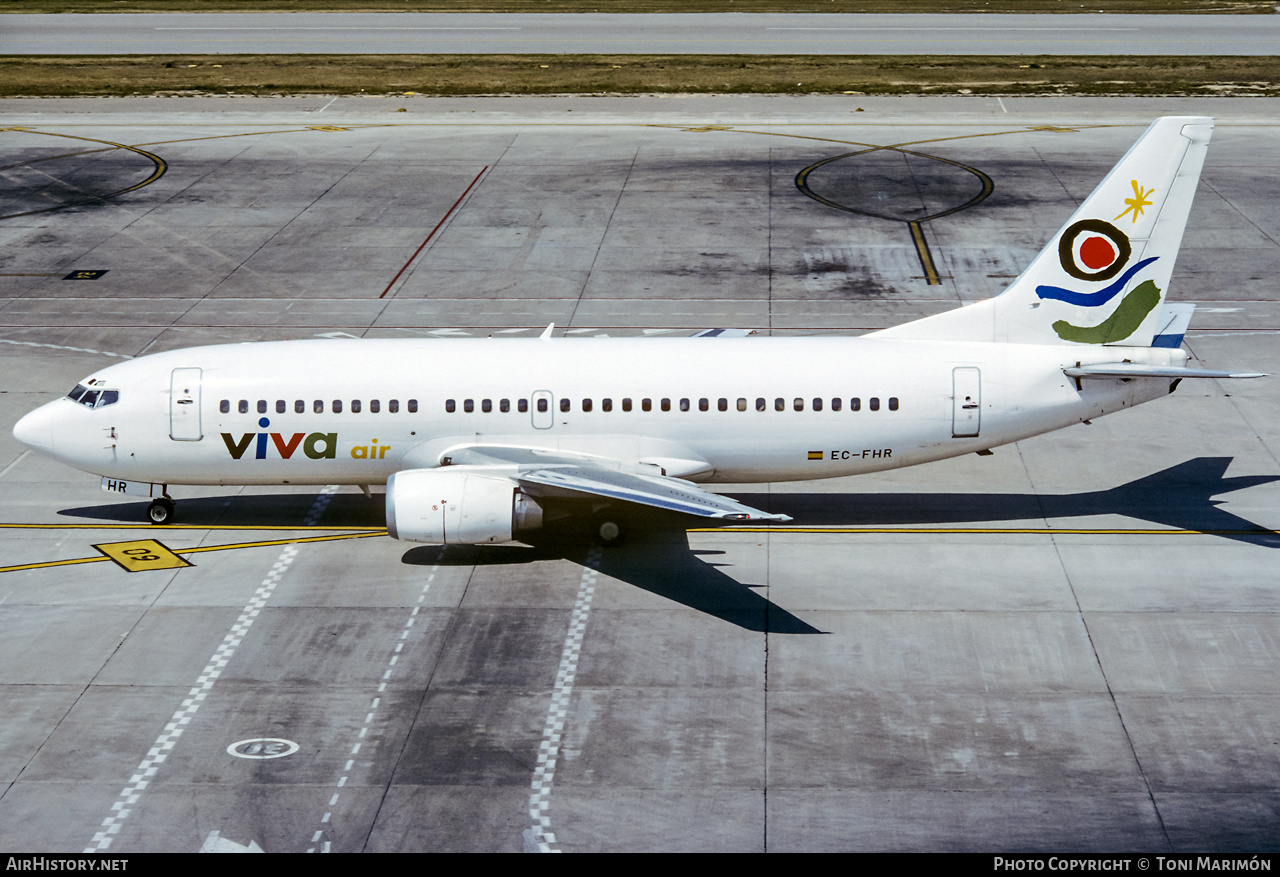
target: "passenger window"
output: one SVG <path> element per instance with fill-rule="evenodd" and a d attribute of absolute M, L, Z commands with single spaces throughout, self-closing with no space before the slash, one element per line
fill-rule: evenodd
<path fill-rule="evenodd" d="M 602 411 L 605 412 L 612 412 L 612 399 L 608 398 L 604 398 L 601 403 Z"/>
<path fill-rule="evenodd" d="M 566 412 L 570 411 L 571 404 L 569 398 L 561 398 L 559 407 L 561 412 Z"/>
<path fill-rule="evenodd" d="M 229 400 L 222 400 L 219 407 L 220 413 L 225 414 L 230 413 L 230 404 Z M 79 396 L 73 396 L 71 398 L 75 399 Z M 82 391 L 80 395 L 84 395 Z"/>
<path fill-rule="evenodd" d="M 831 409 L 834 411 L 840 411 L 842 407 L 842 399 L 837 397 L 831 400 Z"/>
<path fill-rule="evenodd" d="M 737 399 L 737 411 L 744 412 L 748 410 L 748 400 L 742 396 Z"/>
<path fill-rule="evenodd" d="M 406 405 L 406 409 L 408 413 L 417 413 L 418 409 L 418 400 L 414 399 L 408 399 Z"/>
<path fill-rule="evenodd" d="M 823 400 L 819 397 L 815 397 L 812 401 L 812 410 L 817 411 L 822 411 L 823 407 Z"/>
<path fill-rule="evenodd" d="M 540 413 L 546 413 L 548 410 L 548 400 L 544 398 L 539 398 L 537 401 L 537 411 Z"/>
<path fill-rule="evenodd" d="M 492 413 L 492 401 L 489 399 L 484 399 L 481 403 L 481 409 L 483 413 Z"/>
<path fill-rule="evenodd" d="M 267 413 L 267 400 L 258 400 L 257 405 L 257 409 L 258 413 L 263 414 Z"/>
<path fill-rule="evenodd" d="M 343 402 L 340 400 L 332 400 L 332 409 L 333 413 L 337 414 L 342 413 L 343 409 Z"/>
<path fill-rule="evenodd" d="M 786 406 L 784 398 L 779 397 L 775 399 L 775 410 L 779 412 L 785 411 Z"/>
<path fill-rule="evenodd" d="M 323 400 L 317 400 L 319 399 L 313 401 L 313 412 L 317 414 L 323 414 L 325 409 Z"/>
<path fill-rule="evenodd" d="M 395 399 L 388 400 L 388 412 L 393 414 L 398 413 L 399 409 L 399 401 Z"/>
<path fill-rule="evenodd" d="M 528 400 L 523 398 L 518 400 L 517 407 L 519 413 L 528 413 Z M 540 410 L 545 410 L 545 405 L 544 407 Z"/>
<path fill-rule="evenodd" d="M 582 412 L 591 412 L 592 408 L 592 400 L 588 398 L 582 399 Z"/>
<path fill-rule="evenodd" d="M 652 401 L 648 398 L 643 398 L 641 405 L 643 411 L 648 412 L 652 410 Z"/>
<path fill-rule="evenodd" d="M 801 397 L 796 397 L 793 402 L 793 406 L 795 411 L 799 412 L 804 410 L 804 401 Z"/>
<path fill-rule="evenodd" d="M 861 406 L 861 400 L 857 397 L 853 397 L 850 401 L 850 410 L 855 412 L 860 410 Z"/>
<path fill-rule="evenodd" d="M 238 411 L 240 414 L 244 414 L 248 413 L 249 409 L 249 405 L 248 401 L 241 399 L 238 404 Z"/>
<path fill-rule="evenodd" d="M 296 413 L 300 414 L 305 413 L 305 401 L 300 399 L 295 401 L 294 409 Z"/>
<path fill-rule="evenodd" d="M 679 404 L 679 411 L 686 412 L 690 410 L 690 400 L 687 398 L 681 398 Z"/>
<path fill-rule="evenodd" d="M 281 414 L 285 413 L 287 409 L 287 404 L 285 400 L 277 400 L 276 405 L 276 413 Z"/>
<path fill-rule="evenodd" d="M 705 398 L 699 398 L 699 411 L 709 411 L 709 400 Z M 725 400 L 721 400 L 722 402 Z"/>
<path fill-rule="evenodd" d="M 720 398 L 718 401 L 718 410 L 723 412 L 728 410 L 728 400 L 725 398 Z"/>
<path fill-rule="evenodd" d="M 898 397 L 890 397 L 888 401 L 888 407 L 890 411 L 897 411 L 899 408 L 899 401 Z"/>
<path fill-rule="evenodd" d="M 756 411 L 762 412 L 767 410 L 767 406 L 766 399 L 762 397 L 758 397 L 756 400 Z"/>
<path fill-rule="evenodd" d="M 352 400 L 350 404 L 350 410 L 352 414 L 357 414 L 361 412 L 362 405 L 360 400 Z"/>
<path fill-rule="evenodd" d="M 671 411 L 671 400 L 668 398 L 663 398 L 660 403 L 660 407 L 662 411 L 667 412 Z"/>
<path fill-rule="evenodd" d="M 509 399 L 500 399 L 499 408 L 501 413 L 509 413 L 510 409 L 510 403 Z"/>
<path fill-rule="evenodd" d="M 374 399 L 369 401 L 369 412 L 375 414 L 380 412 L 380 400 Z"/>
<path fill-rule="evenodd" d="M 869 409 L 872 411 L 878 411 L 880 407 L 880 401 L 878 397 L 872 397 L 869 401 Z"/>
<path fill-rule="evenodd" d="M 473 413 L 474 409 L 474 400 L 470 399 L 465 399 L 463 402 L 463 409 L 464 413 Z"/>
<path fill-rule="evenodd" d="M 630 412 L 632 409 L 632 402 L 631 398 L 623 398 L 621 405 L 624 412 Z"/>

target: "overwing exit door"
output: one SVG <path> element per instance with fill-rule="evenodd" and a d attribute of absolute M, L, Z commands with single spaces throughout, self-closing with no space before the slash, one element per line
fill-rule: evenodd
<path fill-rule="evenodd" d="M 532 425 L 538 429 L 549 429 L 554 425 L 553 395 L 550 391 L 540 390 L 533 393 L 531 399 L 531 411 Z"/>

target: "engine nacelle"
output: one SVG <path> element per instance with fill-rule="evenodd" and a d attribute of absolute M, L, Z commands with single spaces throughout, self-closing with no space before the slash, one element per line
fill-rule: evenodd
<path fill-rule="evenodd" d="M 451 466 L 438 469 L 405 470 L 388 478 L 386 496 L 386 517 L 389 534 L 395 539 L 438 544 L 478 544 L 510 542 L 519 534 L 539 529 L 542 522 L 542 508 L 518 489 L 510 479 L 488 469 L 468 466 Z"/>

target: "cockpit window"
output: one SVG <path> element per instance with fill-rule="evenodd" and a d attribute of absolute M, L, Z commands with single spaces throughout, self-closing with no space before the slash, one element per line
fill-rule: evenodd
<path fill-rule="evenodd" d="M 77 385 L 66 397 L 88 408 L 101 408 L 119 402 L 119 391 L 113 390 L 91 390 L 82 385 Z"/>

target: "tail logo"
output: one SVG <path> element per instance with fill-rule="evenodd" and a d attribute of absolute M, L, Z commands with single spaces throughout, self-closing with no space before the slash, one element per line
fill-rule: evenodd
<path fill-rule="evenodd" d="M 1115 281 L 1098 290 L 1083 292 L 1050 285 L 1036 286 L 1036 294 L 1040 298 L 1094 309 L 1107 304 L 1126 287 L 1134 275 L 1159 257 L 1148 257 L 1125 269 L 1132 254 L 1132 247 L 1127 235 L 1113 224 L 1099 219 L 1085 219 L 1072 224 L 1064 231 L 1059 241 L 1059 259 L 1063 270 L 1073 278 L 1088 282 L 1108 281 L 1120 274 Z M 1062 340 L 1078 343 L 1101 344 L 1119 341 L 1131 335 L 1160 302 L 1160 289 L 1148 279 L 1127 294 L 1109 317 L 1098 326 L 1077 326 L 1064 320 L 1055 321 L 1051 326 Z M 1134 181 L 1135 199 L 1124 199 L 1136 217 L 1149 202 L 1144 199 L 1152 191 L 1143 189 Z"/>
<path fill-rule="evenodd" d="M 1072 224 L 1063 233 L 1059 242 L 1059 256 L 1062 267 L 1067 274 L 1076 279 L 1090 281 L 1108 280 L 1116 275 L 1128 261 L 1132 251 L 1128 236 L 1111 223 L 1096 219 L 1085 219 Z"/>
<path fill-rule="evenodd" d="M 1134 194 L 1134 198 L 1127 198 L 1123 200 L 1127 206 L 1125 210 L 1115 218 L 1117 222 L 1127 214 L 1132 212 L 1132 220 L 1135 225 L 1146 207 L 1154 203 L 1146 197 L 1154 193 L 1154 189 L 1143 189 L 1136 179 L 1131 181 Z"/>

